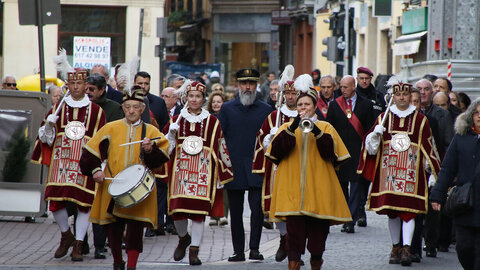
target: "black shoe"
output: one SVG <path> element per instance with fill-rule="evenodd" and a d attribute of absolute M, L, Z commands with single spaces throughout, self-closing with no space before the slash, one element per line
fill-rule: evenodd
<path fill-rule="evenodd" d="M 171 234 L 172 232 L 175 228 L 173 224 L 166 224 L 165 226 L 165 230 L 166 232 Z"/>
<path fill-rule="evenodd" d="M 160 228 L 155 230 L 155 235 L 159 236 L 163 236 L 165 235 L 165 231 L 163 227 L 164 226 L 160 227 L 158 227 Z"/>
<path fill-rule="evenodd" d="M 155 231 L 149 228 L 148 227 L 145 233 L 145 237 L 152 237 L 156 236 L 156 235 Z"/>
<path fill-rule="evenodd" d="M 26 223 L 35 223 L 35 217 L 33 216 L 26 216 L 24 220 L 25 220 Z"/>
<path fill-rule="evenodd" d="M 99 249 L 96 248 L 95 251 L 94 258 L 97 259 L 106 259 L 106 257 L 103 251 L 104 250 L 103 248 Z"/>
<path fill-rule="evenodd" d="M 227 259 L 229 260 L 227 261 L 232 262 L 236 262 L 245 261 L 245 254 L 243 253 L 235 253 Z"/>
<path fill-rule="evenodd" d="M 268 220 L 264 220 L 263 223 L 263 227 L 266 229 L 273 229 L 273 223 L 271 222 L 266 221 Z"/>
<path fill-rule="evenodd" d="M 448 252 L 449 250 L 449 248 L 444 246 L 439 246 L 438 248 L 438 252 Z"/>
<path fill-rule="evenodd" d="M 348 222 L 350 223 L 345 223 L 341 231 L 347 233 L 354 233 L 355 231 L 354 227 L 354 223 L 352 222 Z"/>
<path fill-rule="evenodd" d="M 357 226 L 362 227 L 366 227 L 367 225 L 367 221 L 365 217 L 361 217 L 363 218 L 359 218 L 357 222 Z"/>
<path fill-rule="evenodd" d="M 250 249 L 249 258 L 251 260 L 264 260 L 264 258 L 262 254 L 260 253 L 258 249 L 252 249 L 251 251 Z"/>
<path fill-rule="evenodd" d="M 426 256 L 429 257 L 433 257 L 433 258 L 437 257 L 437 253 L 436 248 L 428 247 L 426 247 Z"/>
<path fill-rule="evenodd" d="M 419 254 L 411 254 L 411 261 L 416 263 L 420 263 L 421 262 L 421 258 Z"/>

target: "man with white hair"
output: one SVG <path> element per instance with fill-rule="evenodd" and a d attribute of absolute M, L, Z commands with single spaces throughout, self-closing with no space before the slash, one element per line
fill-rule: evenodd
<path fill-rule="evenodd" d="M 19 90 L 15 87 L 17 86 L 16 82 L 16 78 L 12 75 L 5 75 L 3 79 L 2 80 L 2 89 L 7 90 Z"/>

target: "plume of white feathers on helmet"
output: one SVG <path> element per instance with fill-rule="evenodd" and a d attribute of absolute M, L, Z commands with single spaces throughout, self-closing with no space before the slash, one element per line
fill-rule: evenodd
<path fill-rule="evenodd" d="M 187 86 L 194 82 L 195 81 L 189 80 L 191 79 L 186 79 L 180 88 L 174 91 L 173 93 L 179 98 L 182 103 L 185 103 L 186 97 L 185 98 Z"/>
<path fill-rule="evenodd" d="M 58 55 L 53 57 L 53 61 L 55 65 L 56 70 L 60 73 L 60 75 L 63 80 L 67 80 L 69 71 L 70 72 L 75 72 L 74 68 L 69 64 L 67 56 L 66 51 L 63 47 L 59 49 L 59 53 Z"/>
<path fill-rule="evenodd" d="M 313 89 L 314 87 L 312 77 L 308 74 L 303 74 L 299 76 L 296 79 L 294 83 L 294 87 L 297 91 L 301 91 L 305 93 L 310 89 Z"/>
<path fill-rule="evenodd" d="M 393 85 L 400 84 L 398 83 L 403 83 L 400 79 L 399 77 L 393 76 L 391 77 L 390 77 L 385 86 L 388 88 L 387 93 L 388 94 L 392 95 L 393 93 Z"/>
<path fill-rule="evenodd" d="M 286 82 L 293 79 L 295 71 L 294 66 L 290 64 L 286 66 L 280 77 L 279 86 L 280 84 L 281 91 L 285 90 L 283 89 Z"/>
<path fill-rule="evenodd" d="M 116 77 L 118 90 L 122 91 L 123 92 L 127 92 L 130 96 L 131 94 L 131 90 L 134 84 L 134 77 L 137 72 L 139 61 L 139 57 L 135 56 L 133 59 L 121 65 L 120 66 L 117 71 Z"/>

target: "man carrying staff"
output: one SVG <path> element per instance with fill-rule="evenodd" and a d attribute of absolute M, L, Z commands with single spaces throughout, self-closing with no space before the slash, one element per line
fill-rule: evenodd
<path fill-rule="evenodd" d="M 391 83 L 393 91 L 393 100 L 395 104 L 390 106 L 390 112 L 381 114 L 367 136 L 362 151 L 358 172 L 373 183 L 367 206 L 369 210 L 373 210 L 379 214 L 388 216 L 388 224 L 393 245 L 389 261 L 390 264 L 401 264 L 408 267 L 411 263 L 410 248 L 414 232 L 416 215 L 426 213 L 428 209 L 428 174 L 433 174 L 435 179 L 440 168 L 440 159 L 434 143 L 433 135 L 426 117 L 421 113 L 417 111 L 415 106 L 410 104 L 411 94 L 411 85 L 398 82 Z"/>
<path fill-rule="evenodd" d="M 143 232 L 144 226 L 157 227 L 157 202 L 155 188 L 142 202 L 127 208 L 123 208 L 114 203 L 108 189 L 112 181 L 122 181 L 122 179 L 111 179 L 125 169 L 133 165 L 142 163 L 150 169 L 158 168 L 169 160 L 168 149 L 168 142 L 161 132 L 153 126 L 140 120 L 141 115 L 145 109 L 143 90 L 134 88 L 131 93 L 124 93 L 122 107 L 125 114 L 125 118 L 107 124 L 85 145 L 80 164 L 83 173 L 92 176 L 95 182 L 99 183 L 97 190 L 90 217 L 90 221 L 101 225 L 107 225 L 107 235 L 114 261 L 114 269 L 125 269 L 125 263 L 122 257 L 122 240 L 124 229 L 126 224 L 126 250 L 128 258 L 127 269 L 135 269 L 139 255 L 143 250 Z M 142 143 L 119 146 L 122 144 L 142 140 Z M 101 163 L 107 159 L 105 173 L 102 169 Z M 149 138 L 159 138 L 154 141 Z"/>
<path fill-rule="evenodd" d="M 66 78 L 70 95 L 66 96 L 63 101 L 52 107 L 39 129 L 32 156 L 32 162 L 49 166 L 45 195 L 45 200 L 50 201 L 49 209 L 53 214 L 55 220 L 61 231 L 61 239 L 60 244 L 55 253 L 54 258 L 60 258 L 66 255 L 69 248 L 73 245 L 71 256 L 73 261 L 83 261 L 82 248 L 83 240 L 89 225 L 89 213 L 95 194 L 95 183 L 92 178 L 80 173 L 79 163 L 82 147 L 105 123 L 105 114 L 99 106 L 91 102 L 86 94 L 85 81 L 87 77 L 87 71 L 83 69 L 75 70 L 66 62 L 65 69 L 61 70 Z M 78 208 L 78 213 L 75 226 L 75 237 L 70 230 L 68 221 L 67 204 L 73 204 L 71 208 Z M 62 50 L 59 58 L 64 59 L 58 61 L 66 61 L 66 52 Z"/>

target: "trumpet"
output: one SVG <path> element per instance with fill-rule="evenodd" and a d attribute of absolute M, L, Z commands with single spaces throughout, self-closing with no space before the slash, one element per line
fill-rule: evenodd
<path fill-rule="evenodd" d="M 299 126 L 303 133 L 308 133 L 313 130 L 313 126 L 314 124 L 312 120 L 308 118 L 304 118 L 300 120 Z"/>

